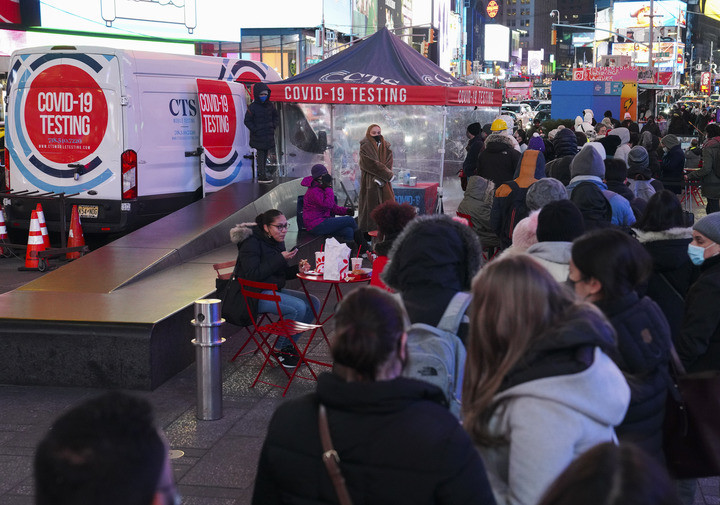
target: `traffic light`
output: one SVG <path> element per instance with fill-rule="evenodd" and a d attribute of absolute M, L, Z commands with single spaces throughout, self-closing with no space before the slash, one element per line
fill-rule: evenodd
<path fill-rule="evenodd" d="M 429 45 L 427 42 L 423 41 L 421 44 L 421 52 L 423 56 L 428 57 L 428 51 Z"/>
<path fill-rule="evenodd" d="M 431 28 L 429 31 L 429 39 L 428 44 L 431 44 L 436 42 L 435 39 L 435 30 Z"/>

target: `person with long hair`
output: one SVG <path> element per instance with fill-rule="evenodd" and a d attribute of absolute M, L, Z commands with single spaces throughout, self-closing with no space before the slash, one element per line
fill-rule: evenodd
<path fill-rule="evenodd" d="M 245 223 L 235 226 L 230 232 L 231 240 L 238 246 L 238 277 L 252 281 L 275 284 L 279 290 L 277 294 L 281 297 L 280 308 L 285 318 L 306 323 L 313 323 L 320 304 L 318 297 L 311 296 L 315 311 L 303 292 L 285 288 L 286 281 L 295 278 L 299 270 L 308 271 L 309 263 L 301 260 L 300 264 L 289 265 L 298 252 L 297 248 L 287 252 L 284 241 L 288 230 L 287 218 L 278 209 L 271 209 L 257 216 L 254 223 Z M 279 350 L 277 357 L 285 368 L 294 368 L 300 360 L 295 345 L 287 338 L 281 336 L 275 347 Z M 253 301 L 251 308 L 254 317 L 259 313 L 277 314 L 276 303 L 265 300 Z M 263 292 L 267 294 L 272 294 L 271 290 Z M 298 339 L 298 334 L 292 338 Z"/>
<path fill-rule="evenodd" d="M 371 217 L 371 212 L 379 205 L 384 202 L 395 198 L 391 183 L 393 176 L 393 153 L 390 146 L 381 133 L 381 126 L 372 123 L 367 129 L 365 137 L 360 141 L 359 162 L 361 177 L 359 200 L 358 205 L 359 209 L 358 220 L 359 229 L 366 233 L 378 229 Z"/>
<path fill-rule="evenodd" d="M 666 318 L 659 306 L 649 297 L 639 297 L 637 290 L 648 278 L 652 271 L 652 259 L 640 243 L 628 234 L 616 229 L 603 229 L 587 233 L 574 241 L 571 253 L 570 273 L 567 280 L 574 288 L 576 295 L 583 300 L 594 303 L 605 315 L 612 324 L 617 334 L 618 352 L 612 356 L 618 366 L 626 376 L 631 388 L 631 402 L 623 422 L 616 430 L 620 441 L 635 443 L 660 462 L 665 463 L 662 447 L 662 427 L 668 390 L 668 376 L 670 353 L 672 346 L 670 328 Z"/>
<path fill-rule="evenodd" d="M 334 319 L 335 331 L 331 349 L 334 365 L 333 371 L 319 374 L 316 391 L 300 398 L 284 402 L 273 414 L 259 460 L 252 503 L 259 505 L 287 503 L 339 503 L 335 490 L 324 464 L 318 424 L 320 404 L 326 409 L 330 435 L 352 503 L 400 505 L 435 504 L 465 504 L 494 505 L 495 501 L 481 460 L 462 427 L 446 407 L 443 392 L 433 384 L 401 377 L 407 358 L 406 341 L 407 317 L 400 301 L 390 293 L 374 287 L 360 287 L 347 295 L 338 306 Z"/>
<path fill-rule="evenodd" d="M 702 147 L 702 164 L 700 168 L 690 171 L 686 175 L 688 180 L 696 180 L 700 181 L 702 195 L 707 198 L 706 213 L 709 214 L 720 211 L 720 125 L 716 123 L 707 124 L 706 131 L 707 139 Z"/>
<path fill-rule="evenodd" d="M 464 426 L 484 459 L 497 501 L 501 504 L 534 505 L 557 476 L 579 455 L 595 445 L 615 439 L 614 427 L 623 420 L 630 398 L 629 388 L 621 372 L 607 354 L 615 351 L 614 331 L 604 316 L 590 304 L 577 300 L 567 288 L 556 282 L 547 270 L 529 256 L 521 254 L 498 259 L 487 264 L 474 279 L 471 322 L 462 398 Z"/>

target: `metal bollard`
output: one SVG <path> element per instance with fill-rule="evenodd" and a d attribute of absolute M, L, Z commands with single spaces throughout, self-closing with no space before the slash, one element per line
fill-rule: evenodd
<path fill-rule="evenodd" d="M 220 360 L 220 345 L 226 340 L 219 337 L 219 328 L 225 321 L 220 317 L 221 305 L 221 299 L 202 299 L 195 301 L 194 312 L 195 317 L 191 322 L 195 327 L 195 338 L 191 341 L 196 347 L 197 389 L 197 406 L 196 417 L 201 420 L 216 420 L 222 418 L 222 380 Z"/>

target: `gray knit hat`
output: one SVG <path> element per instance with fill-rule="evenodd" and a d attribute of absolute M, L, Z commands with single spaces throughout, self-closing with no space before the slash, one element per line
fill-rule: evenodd
<path fill-rule="evenodd" d="M 569 199 L 567 191 L 565 187 L 560 180 L 551 177 L 547 177 L 538 180 L 529 187 L 526 196 L 526 206 L 530 211 L 543 208 L 549 202 Z"/>
<path fill-rule="evenodd" d="M 649 166 L 649 157 L 648 152 L 643 146 L 634 146 L 629 152 L 627 160 L 628 170 L 628 177 L 635 178 L 634 176 L 638 174 L 645 176 L 649 180 L 651 177 L 651 172 Z"/>
<path fill-rule="evenodd" d="M 665 135 L 662 139 L 662 144 L 668 148 L 669 149 L 673 148 L 675 146 L 681 144 L 675 134 L 669 134 Z"/>
<path fill-rule="evenodd" d="M 701 233 L 709 239 L 716 243 L 720 244 L 720 212 L 714 212 L 699 220 L 694 224 L 693 229 Z"/>
<path fill-rule="evenodd" d="M 589 175 L 603 178 L 605 173 L 605 168 L 603 160 L 601 156 L 595 148 L 589 144 L 586 144 L 572 160 L 570 166 L 571 177 L 575 177 L 581 175 Z"/>

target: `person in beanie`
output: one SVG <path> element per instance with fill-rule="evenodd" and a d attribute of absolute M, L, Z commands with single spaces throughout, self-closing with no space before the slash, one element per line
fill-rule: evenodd
<path fill-rule="evenodd" d="M 604 160 L 605 168 L 605 182 L 609 190 L 610 190 L 626 198 L 632 205 L 632 201 L 636 198 L 631 189 L 627 186 L 627 165 L 620 160 L 609 158 Z"/>
<path fill-rule="evenodd" d="M 672 134 L 668 134 L 662 138 L 661 142 L 664 152 L 661 165 L 662 180 L 669 190 L 678 195 L 682 193 L 684 185 L 684 178 L 685 156 L 678 138 Z"/>
<path fill-rule="evenodd" d="M 644 147 L 647 151 L 649 156 L 649 166 L 652 176 L 657 179 L 661 178 L 662 174 L 662 171 L 658 154 L 660 146 L 660 138 L 649 131 L 646 131 L 641 134 L 637 145 Z"/>
<path fill-rule="evenodd" d="M 306 177 L 301 181 L 301 185 L 308 188 L 303 200 L 303 219 L 305 226 L 309 232 L 315 235 L 334 235 L 341 241 L 346 243 L 355 241 L 357 247 L 363 247 L 364 241 L 358 231 L 358 227 L 353 215 L 355 209 L 337 206 L 332 185 L 333 179 L 323 164 L 317 164 L 312 167 L 310 176 Z"/>
<path fill-rule="evenodd" d="M 555 135 L 552 141 L 556 158 L 546 163 L 546 175 L 560 180 L 563 184 L 568 185 L 571 179 L 570 172 L 570 163 L 578 151 L 578 147 L 577 138 L 572 130 L 568 128 L 561 128 Z"/>
<path fill-rule="evenodd" d="M 507 181 L 513 179 L 515 171 L 521 157 L 519 150 L 514 149 L 517 142 L 511 135 L 504 135 L 508 128 L 507 124 L 503 119 L 497 118 L 491 125 L 492 133 L 485 141 L 485 148 L 478 157 L 477 170 L 475 174 L 491 181 L 497 187 Z"/>
<path fill-rule="evenodd" d="M 706 126 L 707 139 L 702 148 L 702 167 L 694 171 L 688 171 L 687 176 L 688 180 L 699 180 L 702 186 L 702 195 L 707 198 L 706 212 L 709 214 L 720 211 L 720 126 L 716 123 L 711 123 Z"/>
<path fill-rule="evenodd" d="M 595 142 L 603 146 L 606 153 L 606 159 L 610 159 L 614 158 L 615 153 L 621 142 L 619 136 L 609 134 L 595 141 Z"/>
<path fill-rule="evenodd" d="M 270 88 L 264 83 L 260 82 L 253 85 L 253 102 L 249 105 L 243 121 L 250 133 L 249 145 L 257 151 L 257 182 L 262 183 L 273 183 L 272 175 L 266 172 L 267 153 L 275 147 L 275 130 L 279 124 L 279 115 L 275 107 L 270 101 Z"/>
<path fill-rule="evenodd" d="M 466 135 L 468 139 L 468 142 L 465 148 L 467 154 L 463 163 L 460 176 L 462 190 L 465 191 L 467 187 L 468 178 L 476 175 L 477 163 L 479 154 L 481 153 L 485 146 L 483 141 L 480 135 L 481 131 L 481 127 L 479 123 L 476 122 L 471 124 L 467 128 Z"/>
<path fill-rule="evenodd" d="M 360 141 L 359 162 L 361 177 L 358 223 L 361 230 L 366 233 L 376 229 L 376 225 L 370 215 L 373 209 L 384 202 L 395 198 L 391 183 L 393 176 L 393 153 L 390 147 L 390 143 L 385 140 L 381 133 L 381 126 L 372 123 L 367 129 L 365 137 Z"/>
<path fill-rule="evenodd" d="M 662 183 L 653 179 L 649 166 L 649 156 L 647 150 L 641 146 L 634 146 L 628 155 L 628 178 L 629 186 L 635 197 L 643 199 L 646 203 L 657 191 L 662 190 Z"/>
<path fill-rule="evenodd" d="M 692 262 L 700 268 L 700 274 L 696 281 L 690 288 L 685 301 L 685 312 L 680 336 L 675 343 L 678 354 L 688 372 L 696 372 L 720 369 L 720 313 L 717 302 L 720 296 L 720 213 L 712 213 L 697 221 L 693 227 L 692 241 L 688 246 L 688 254 Z"/>
<path fill-rule="evenodd" d="M 538 242 L 527 249 L 526 253 L 543 265 L 558 282 L 564 282 L 568 279 L 572 242 L 586 231 L 582 214 L 575 204 L 566 199 L 551 202 L 542 207 L 538 215 L 536 234 Z"/>
<path fill-rule="evenodd" d="M 572 178 L 567 188 L 571 198 L 582 211 L 587 206 L 573 197 L 574 190 L 583 183 L 591 183 L 598 187 L 609 204 L 612 210 L 611 223 L 618 226 L 631 226 L 635 221 L 635 217 L 629 202 L 618 194 L 608 190 L 607 186 L 603 181 L 605 174 L 605 167 L 602 157 L 594 146 L 595 142 L 592 142 L 582 148 L 571 163 L 571 174 Z M 593 208 L 598 203 L 594 201 Z"/>
<path fill-rule="evenodd" d="M 529 211 L 539 210 L 549 203 L 554 201 L 563 200 L 568 200 L 569 196 L 566 187 L 557 179 L 550 177 L 546 177 L 540 179 L 530 186 L 527 192 L 526 199 L 526 205 Z"/>
<path fill-rule="evenodd" d="M 543 152 L 543 155 L 545 152 L 545 144 L 540 134 L 536 133 L 529 139 L 527 148 Z"/>

